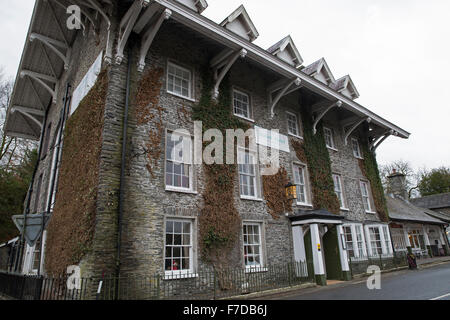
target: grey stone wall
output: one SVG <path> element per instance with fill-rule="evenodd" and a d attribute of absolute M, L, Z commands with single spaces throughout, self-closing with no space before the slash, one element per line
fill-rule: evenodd
<path fill-rule="evenodd" d="M 359 159 L 353 155 L 351 140 L 353 138 L 357 139 L 359 143 L 362 154 L 362 144 L 367 141 L 365 136 L 361 130 L 356 130 L 348 139 L 348 145 L 344 143 L 345 136 L 344 132 L 336 113 L 330 112 L 325 118 L 323 123 L 325 127 L 332 129 L 334 136 L 335 146 L 336 150 L 328 149 L 331 161 L 332 173 L 341 175 L 344 194 L 344 201 L 348 210 L 341 210 L 341 214 L 351 221 L 380 221 L 378 214 L 366 213 L 364 208 L 360 184 L 361 180 L 369 182 L 362 172 L 359 163 Z M 372 211 L 376 211 L 372 196 L 371 197 L 371 205 Z"/>
<path fill-rule="evenodd" d="M 138 154 L 147 141 L 149 127 L 136 125 L 132 105 L 130 112 L 129 135 L 125 204 L 125 213 L 123 227 L 121 269 L 122 275 L 159 273 L 164 271 L 164 233 L 165 219 L 172 217 L 180 217 L 191 218 L 198 230 L 198 217 L 201 206 L 204 177 L 201 166 L 195 166 L 195 176 L 196 192 L 192 194 L 165 191 L 164 174 L 165 157 L 161 157 L 154 171 L 156 177 L 152 177 L 146 168 L 147 160 L 145 156 L 130 157 L 134 154 Z M 201 79 L 200 66 L 208 62 L 218 51 L 213 47 L 193 38 L 189 32 L 182 32 L 173 24 L 165 24 L 158 34 L 147 57 L 147 68 L 163 68 L 166 73 L 168 59 L 192 70 L 195 78 L 195 87 L 194 92 L 195 102 L 177 97 L 167 93 L 165 74 L 160 94 L 160 104 L 163 108 L 163 122 L 166 129 L 187 129 L 193 135 L 193 121 L 184 122 L 178 117 L 177 108 L 184 106 L 189 112 L 199 99 L 201 91 Z M 274 118 L 270 120 L 266 89 L 269 85 L 276 81 L 271 75 L 243 60 L 238 60 L 229 72 L 231 85 L 235 88 L 250 94 L 254 122 L 249 123 L 269 129 L 278 128 L 281 133 L 287 135 L 286 110 L 296 113 L 300 119 L 298 99 L 298 92 L 282 99 L 276 109 Z M 264 261 L 268 264 L 285 263 L 292 260 L 293 254 L 292 236 L 289 221 L 285 216 L 275 221 L 270 214 L 265 202 L 240 199 L 238 175 L 235 179 L 235 205 L 243 221 L 257 221 L 263 224 Z M 357 221 L 378 220 L 377 215 L 367 215 L 364 210 L 359 185 L 359 179 L 365 179 L 353 154 L 350 145 L 344 147 L 338 121 L 329 120 L 327 124 L 339 133 L 335 138 L 339 152 L 330 152 L 333 171 L 342 175 L 348 211 L 342 213 L 347 219 Z M 290 153 L 280 152 L 282 166 L 286 168 L 291 181 L 293 181 L 292 162 L 298 160 L 293 151 Z M 242 235 L 234 251 L 234 259 L 231 263 L 236 266 L 243 266 Z M 194 247 L 194 255 L 198 260 L 197 267 L 201 268 L 205 265 L 198 250 L 201 239 L 197 238 Z M 165 136 L 160 143 L 164 151 Z M 307 210 L 312 207 L 302 207 Z"/>

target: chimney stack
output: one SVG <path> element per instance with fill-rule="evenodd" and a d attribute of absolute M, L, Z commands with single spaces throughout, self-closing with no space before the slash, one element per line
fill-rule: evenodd
<path fill-rule="evenodd" d="M 394 168 L 392 174 L 388 176 L 388 194 L 392 194 L 395 196 L 399 196 L 406 200 L 409 200 L 409 196 L 406 187 L 406 177 L 404 174 L 400 173 L 397 172 Z"/>

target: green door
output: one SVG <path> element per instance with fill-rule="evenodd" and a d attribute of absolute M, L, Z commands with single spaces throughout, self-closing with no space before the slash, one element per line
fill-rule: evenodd
<path fill-rule="evenodd" d="M 342 280 L 343 278 L 342 269 L 340 259 L 340 255 L 338 241 L 339 241 L 338 234 L 336 226 L 332 226 L 323 237 L 323 250 L 325 259 L 325 263 L 327 278 L 329 280 Z"/>

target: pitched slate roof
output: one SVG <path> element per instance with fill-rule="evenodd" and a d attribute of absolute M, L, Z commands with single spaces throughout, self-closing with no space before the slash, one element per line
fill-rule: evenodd
<path fill-rule="evenodd" d="M 278 55 L 284 51 L 287 49 L 291 58 L 281 57 L 281 59 L 296 67 L 300 67 L 303 63 L 303 59 L 300 54 L 292 39 L 290 35 L 288 35 L 288 36 L 279 41 L 268 49 L 266 50 L 270 53 L 274 55 Z"/>
<path fill-rule="evenodd" d="M 331 84 L 330 85 L 331 88 L 337 91 L 341 90 L 345 88 L 347 83 L 347 79 L 345 75 L 344 77 L 343 77 L 339 79 L 335 82 Z"/>
<path fill-rule="evenodd" d="M 450 208 L 450 193 L 442 193 L 444 194 L 439 194 L 435 195 L 427 196 L 421 198 L 411 199 L 410 202 L 419 207 L 431 209 Z"/>
<path fill-rule="evenodd" d="M 301 71 L 306 74 L 309 75 L 313 74 L 314 73 L 319 71 L 318 69 L 320 66 L 322 62 L 323 58 L 320 59 L 307 66 L 303 69 Z"/>
<path fill-rule="evenodd" d="M 417 222 L 437 224 L 446 224 L 445 222 L 439 219 L 433 217 L 427 214 L 430 210 L 418 207 L 414 205 L 409 202 L 399 198 L 391 196 L 387 196 L 386 198 L 389 215 L 390 219 L 395 220 L 399 220 Z"/>

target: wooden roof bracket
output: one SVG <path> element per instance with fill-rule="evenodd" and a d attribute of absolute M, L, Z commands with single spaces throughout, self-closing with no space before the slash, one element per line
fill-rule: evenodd
<path fill-rule="evenodd" d="M 212 61 L 215 61 L 216 66 L 213 66 L 214 72 L 214 83 L 215 81 L 213 96 L 214 99 L 218 99 L 219 93 L 219 87 L 225 76 L 239 57 L 245 58 L 247 54 L 247 50 L 243 49 L 237 51 L 233 54 L 229 55 L 225 55 L 222 60 L 213 59 Z"/>
<path fill-rule="evenodd" d="M 332 108 L 336 107 L 340 108 L 341 107 L 343 103 L 339 100 L 340 101 L 335 102 L 320 113 L 315 119 L 313 127 L 313 133 L 314 135 L 317 134 L 317 126 L 320 121 Z"/>
<path fill-rule="evenodd" d="M 166 8 L 162 14 L 161 14 L 159 18 L 148 30 L 142 37 L 141 42 L 140 55 L 140 59 L 138 65 L 138 71 L 143 72 L 146 64 L 145 61 L 147 54 L 154 39 L 156 35 L 164 21 L 170 19 L 171 15 L 172 15 L 172 11 Z"/>
<path fill-rule="evenodd" d="M 67 70 L 69 66 L 70 52 L 69 48 L 65 43 L 55 39 L 39 34 L 35 33 L 31 33 L 29 38 L 30 42 L 31 42 L 36 39 L 49 48 L 64 62 L 64 69 Z M 62 49 L 67 50 L 67 51 L 66 55 L 57 48 L 58 47 Z"/>
<path fill-rule="evenodd" d="M 281 98 L 299 89 L 301 85 L 301 81 L 300 77 L 295 79 L 291 80 L 286 83 L 282 84 L 281 87 L 277 87 L 277 83 L 271 86 L 272 89 L 269 89 L 269 99 L 268 97 L 270 108 L 270 117 L 273 118 L 275 114 L 274 110 L 275 110 L 276 105 L 280 102 Z M 277 92 L 278 91 L 279 91 L 275 98 L 273 100 L 273 93 Z M 294 84 L 296 87 L 292 89 L 292 87 Z"/>
<path fill-rule="evenodd" d="M 32 79 L 33 79 L 46 89 L 51 95 L 54 103 L 56 102 L 57 89 L 58 85 L 58 80 L 54 77 L 39 73 L 27 70 L 22 70 L 20 74 L 21 79 L 22 78 L 26 76 Z M 52 89 L 49 85 L 44 82 L 44 80 L 55 84 L 55 89 Z"/>
<path fill-rule="evenodd" d="M 347 132 L 344 127 L 344 131 L 345 135 L 344 142 L 347 147 L 348 143 L 348 139 L 353 132 L 363 123 L 366 121 L 369 123 L 371 123 L 372 119 L 370 117 L 368 118 L 364 118 L 360 120 L 353 124 L 353 125 Z"/>
<path fill-rule="evenodd" d="M 379 139 L 378 140 L 376 139 L 372 142 L 370 146 L 370 150 L 373 152 L 375 152 L 378 147 L 391 135 L 398 136 L 398 132 L 397 132 L 393 130 L 390 130 L 387 132 Z"/>
<path fill-rule="evenodd" d="M 119 29 L 119 35 L 117 47 L 117 51 L 115 59 L 116 64 L 120 65 L 124 58 L 124 50 L 130 35 L 141 12 L 144 8 L 148 6 L 149 2 L 144 0 L 136 0 L 124 16 L 121 21 Z"/>

